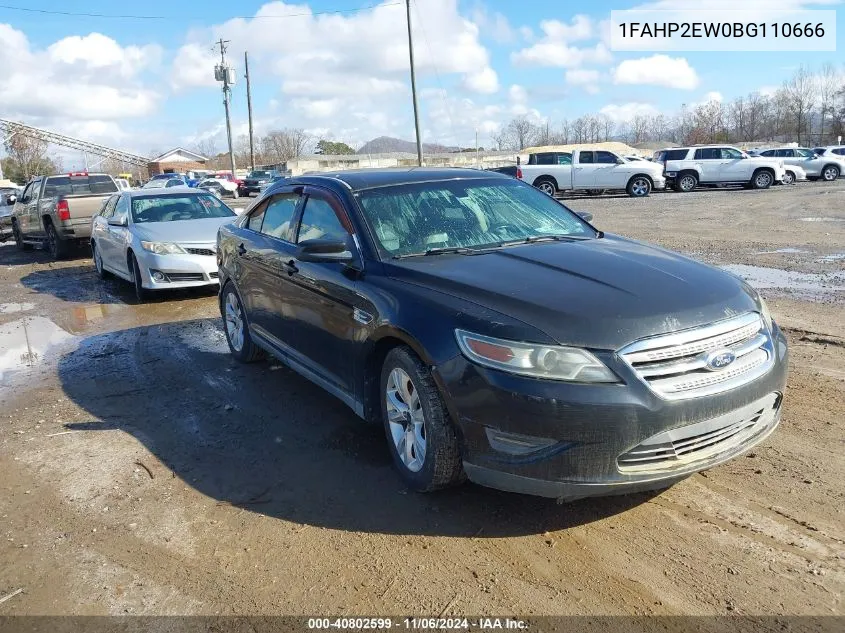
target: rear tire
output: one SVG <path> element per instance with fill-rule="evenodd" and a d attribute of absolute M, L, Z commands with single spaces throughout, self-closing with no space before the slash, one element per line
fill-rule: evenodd
<path fill-rule="evenodd" d="M 66 242 L 60 238 L 52 222 L 47 221 L 45 226 L 47 237 L 47 244 L 52 257 L 57 261 L 66 257 L 68 252 L 68 246 Z"/>
<path fill-rule="evenodd" d="M 630 197 L 646 197 L 650 194 L 652 187 L 652 182 L 647 176 L 638 175 L 631 178 L 627 184 L 626 191 Z"/>
<path fill-rule="evenodd" d="M 821 176 L 824 181 L 828 182 L 832 182 L 836 180 L 840 175 L 840 169 L 835 165 L 827 165 L 823 168 Z"/>
<path fill-rule="evenodd" d="M 259 360 L 265 356 L 264 351 L 252 342 L 245 313 L 241 300 L 232 282 L 227 282 L 221 294 L 220 305 L 224 329 L 231 354 L 238 362 L 249 363 Z"/>
<path fill-rule="evenodd" d="M 557 186 L 554 180 L 548 177 L 539 177 L 533 184 L 533 186 L 542 192 L 552 197 L 557 193 Z"/>
<path fill-rule="evenodd" d="M 455 485 L 465 480 L 457 435 L 432 377 L 429 368 L 408 348 L 403 346 L 392 349 L 387 355 L 382 367 L 380 386 L 381 412 L 390 452 L 395 466 L 400 476 L 409 487 L 419 492 L 427 492 Z"/>
<path fill-rule="evenodd" d="M 98 249 L 95 242 L 91 241 L 92 256 L 96 272 L 98 276 L 101 280 L 105 280 L 109 277 L 109 273 L 105 269 L 103 263 L 102 258 Z"/>
<path fill-rule="evenodd" d="M 750 185 L 755 189 L 767 189 L 774 183 L 774 176 L 769 170 L 761 169 L 753 173 Z"/>
<path fill-rule="evenodd" d="M 13 234 L 17 249 L 21 251 L 28 251 L 32 250 L 32 245 L 23 241 L 23 237 L 16 222 L 13 222 L 12 225 Z"/>
<path fill-rule="evenodd" d="M 782 183 L 785 185 L 793 185 L 796 181 L 796 177 L 794 173 L 790 171 L 785 171 L 784 176 Z"/>
<path fill-rule="evenodd" d="M 145 302 L 149 297 L 149 291 L 143 287 L 140 268 L 136 258 L 133 253 L 130 253 L 129 257 L 133 273 L 133 283 L 137 300 L 141 303 Z"/>
<path fill-rule="evenodd" d="M 699 181 L 697 175 L 691 172 L 686 172 L 679 175 L 675 185 L 675 189 L 677 192 L 686 193 L 693 191 L 698 185 Z"/>

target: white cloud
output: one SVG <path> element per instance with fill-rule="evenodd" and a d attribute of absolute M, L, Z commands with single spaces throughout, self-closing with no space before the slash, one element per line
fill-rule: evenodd
<path fill-rule="evenodd" d="M 698 86 L 699 80 L 697 73 L 684 57 L 672 58 L 666 55 L 655 55 L 645 58 L 631 59 L 621 62 L 614 70 L 614 84 L 652 85 L 689 90 Z"/>
<path fill-rule="evenodd" d="M 511 25 L 506 16 L 499 12 L 490 12 L 483 4 L 478 4 L 472 11 L 470 15 L 472 20 L 478 27 L 482 35 L 488 36 L 497 43 L 502 44 L 508 44 L 513 42 L 516 38 L 516 31 Z"/>
<path fill-rule="evenodd" d="M 578 86 L 585 90 L 588 94 L 596 94 L 600 91 L 598 85 L 601 76 L 599 71 L 590 69 L 568 69 L 565 74 L 565 79 L 567 83 L 574 86 Z"/>
<path fill-rule="evenodd" d="M 713 101 L 719 102 L 723 102 L 723 96 L 720 92 L 716 91 L 712 91 L 705 94 L 705 100 L 704 98 L 705 103 Z"/>
<path fill-rule="evenodd" d="M 498 77 L 495 71 L 491 67 L 486 67 L 478 73 L 467 75 L 463 83 L 465 87 L 473 92 L 484 94 L 491 94 L 498 91 L 499 87 Z"/>
<path fill-rule="evenodd" d="M 607 116 L 615 123 L 620 124 L 628 122 L 637 116 L 653 116 L 660 113 L 653 105 L 646 103 L 632 102 L 621 104 L 622 105 L 610 104 L 603 107 L 598 112 Z"/>
<path fill-rule="evenodd" d="M 511 60 L 515 65 L 530 66 L 547 66 L 569 68 L 575 68 L 587 63 L 607 64 L 613 60 L 607 45 L 601 41 L 593 46 L 579 47 L 570 43 L 593 39 L 599 35 L 598 25 L 585 15 L 576 15 L 570 23 L 553 20 L 544 20 L 539 24 L 544 36 L 531 46 L 512 53 Z"/>

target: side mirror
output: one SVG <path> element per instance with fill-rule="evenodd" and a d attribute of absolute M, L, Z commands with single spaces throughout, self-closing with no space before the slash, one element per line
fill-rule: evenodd
<path fill-rule="evenodd" d="M 351 240 L 351 235 L 347 240 L 327 239 L 317 239 L 305 240 L 298 244 L 295 256 L 298 261 L 321 263 L 325 262 L 342 263 L 349 263 L 353 261 L 353 255 L 350 244 Z"/>
<path fill-rule="evenodd" d="M 126 216 L 121 216 L 117 217 L 113 216 L 107 219 L 107 224 L 113 226 L 126 227 L 128 224 L 128 220 Z"/>
<path fill-rule="evenodd" d="M 593 218 L 593 214 L 589 212 L 581 211 L 575 211 L 576 215 L 577 215 L 587 222 L 591 222 Z"/>

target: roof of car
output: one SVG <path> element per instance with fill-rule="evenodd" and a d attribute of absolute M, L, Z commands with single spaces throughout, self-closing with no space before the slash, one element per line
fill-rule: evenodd
<path fill-rule="evenodd" d="M 343 183 L 348 189 L 359 190 L 386 186 L 446 180 L 465 179 L 509 178 L 509 176 L 494 172 L 465 168 L 406 167 L 408 168 L 382 168 L 349 170 L 305 175 L 286 179 L 284 185 L 297 184 L 319 184 L 328 182 Z"/>

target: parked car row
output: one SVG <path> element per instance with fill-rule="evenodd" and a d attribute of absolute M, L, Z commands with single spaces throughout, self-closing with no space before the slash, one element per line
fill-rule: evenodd
<path fill-rule="evenodd" d="M 623 190 L 633 197 L 645 197 L 655 190 L 670 188 L 680 192 L 689 192 L 700 186 L 742 185 L 750 188 L 765 189 L 775 184 L 791 184 L 805 180 L 833 181 L 845 173 L 845 148 L 839 147 L 809 149 L 801 148 L 778 148 L 759 150 L 747 153 L 729 145 L 702 145 L 658 150 L 650 160 L 635 156 L 621 156 L 608 150 L 581 150 L 532 153 L 525 164 L 518 157 L 516 166 L 496 168 L 491 170 L 523 180 L 549 195 L 578 190 L 593 194 L 605 191 Z"/>

